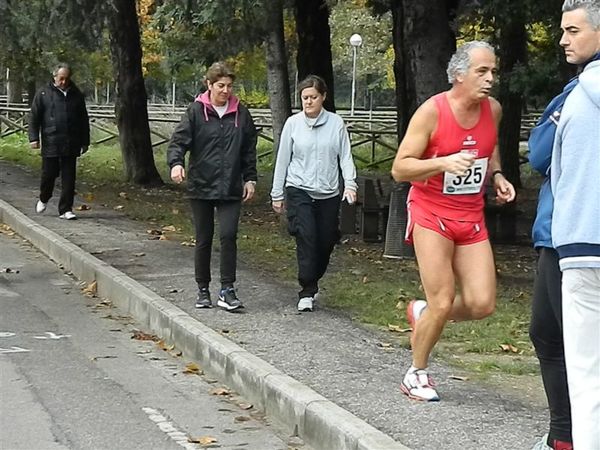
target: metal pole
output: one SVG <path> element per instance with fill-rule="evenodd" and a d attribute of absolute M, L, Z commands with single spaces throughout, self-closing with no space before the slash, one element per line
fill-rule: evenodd
<path fill-rule="evenodd" d="M 175 101 L 176 91 L 176 84 L 174 80 L 172 83 L 172 108 L 173 112 L 175 110 L 175 106 L 176 100 Z"/>
<path fill-rule="evenodd" d="M 352 76 L 351 99 L 351 116 L 354 116 L 355 97 L 356 83 L 356 68 L 357 50 L 357 46 L 354 45 L 352 46 L 353 50 L 353 57 Z"/>

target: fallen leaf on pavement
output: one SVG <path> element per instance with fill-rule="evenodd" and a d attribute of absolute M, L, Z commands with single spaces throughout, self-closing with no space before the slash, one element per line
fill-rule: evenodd
<path fill-rule="evenodd" d="M 83 289 L 82 290 L 83 294 L 89 296 L 93 297 L 96 296 L 97 292 L 97 283 L 98 282 L 94 281 L 93 282 L 89 284 Z"/>
<path fill-rule="evenodd" d="M 91 359 L 94 361 L 95 361 L 99 359 L 114 359 L 118 357 L 114 355 L 106 355 L 104 356 L 96 356 Z"/>
<path fill-rule="evenodd" d="M 138 257 L 146 256 L 145 255 L 145 253 L 144 252 L 140 252 L 138 253 L 134 253 L 133 256 Z"/>
<path fill-rule="evenodd" d="M 229 389 L 223 388 L 216 388 L 210 391 L 211 396 L 212 395 L 223 396 L 227 396 L 231 395 L 231 391 Z"/>
<path fill-rule="evenodd" d="M 193 363 L 188 363 L 183 371 L 184 374 L 192 374 L 201 375 L 204 373 L 203 372 L 197 364 L 192 362 Z"/>
<path fill-rule="evenodd" d="M 174 349 L 176 347 L 173 345 L 168 346 L 165 342 L 164 340 L 160 340 L 159 342 L 158 340 L 157 346 L 161 349 L 165 351 L 170 351 Z"/>
<path fill-rule="evenodd" d="M 250 417 L 246 416 L 238 416 L 234 418 L 235 422 L 243 422 L 250 421 L 251 419 Z"/>
<path fill-rule="evenodd" d="M 134 330 L 131 339 L 141 340 L 156 341 L 154 342 L 159 341 L 159 339 L 156 335 L 145 333 L 139 330 Z"/>
<path fill-rule="evenodd" d="M 175 226 L 171 225 L 167 225 L 169 226 L 163 226 L 162 229 L 163 232 L 175 232 L 176 230 Z"/>
<path fill-rule="evenodd" d="M 89 205 L 85 204 L 81 204 L 81 205 L 75 208 L 78 211 L 86 211 L 91 209 L 91 207 Z"/>
<path fill-rule="evenodd" d="M 165 235 L 161 235 L 158 240 L 169 240 L 169 238 Z"/>
<path fill-rule="evenodd" d="M 401 328 L 400 326 L 396 325 L 388 324 L 388 330 L 394 332 L 402 333 L 406 333 L 412 331 L 412 328 Z"/>
<path fill-rule="evenodd" d="M 240 403 L 238 406 L 243 410 L 248 410 L 253 408 L 253 405 L 248 403 Z"/>
<path fill-rule="evenodd" d="M 120 192 L 119 195 L 119 197 L 126 199 L 128 198 L 128 194 L 125 192 Z"/>
<path fill-rule="evenodd" d="M 119 211 L 119 210 L 123 210 L 124 208 L 124 206 L 122 205 L 118 205 L 116 206 L 112 209 Z"/>
<path fill-rule="evenodd" d="M 393 347 L 391 343 L 378 342 L 380 343 L 377 343 L 377 346 L 381 348 L 388 349 L 394 348 Z"/>
<path fill-rule="evenodd" d="M 155 235 L 162 235 L 162 231 L 155 229 L 149 229 L 145 231 L 148 233 L 146 234 Z"/>
<path fill-rule="evenodd" d="M 204 436 L 202 437 L 190 437 L 188 438 L 188 442 L 197 444 L 206 445 L 218 442 L 216 438 L 209 436 Z"/>
<path fill-rule="evenodd" d="M 451 375 L 447 378 L 460 381 L 468 381 L 469 379 L 469 378 L 465 376 Z"/>

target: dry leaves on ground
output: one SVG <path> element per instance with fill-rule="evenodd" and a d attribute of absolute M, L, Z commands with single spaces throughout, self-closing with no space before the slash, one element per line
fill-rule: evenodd
<path fill-rule="evenodd" d="M 186 365 L 184 370 L 183 371 L 184 374 L 190 374 L 201 375 L 204 373 L 203 372 L 199 366 L 195 363 L 191 362 Z"/>
<path fill-rule="evenodd" d="M 87 286 L 82 289 L 82 293 L 87 296 L 90 297 L 95 297 L 97 294 L 97 283 L 98 282 L 94 281 L 93 282 L 88 284 Z"/>
<path fill-rule="evenodd" d="M 197 444 L 206 445 L 218 442 L 217 439 L 211 436 L 203 436 L 201 437 L 190 437 L 188 438 L 188 442 Z"/>
<path fill-rule="evenodd" d="M 156 335 L 152 334 L 145 333 L 139 330 L 133 330 L 133 332 L 131 338 L 132 339 L 146 341 L 152 341 L 157 342 L 160 340 L 159 339 Z"/>

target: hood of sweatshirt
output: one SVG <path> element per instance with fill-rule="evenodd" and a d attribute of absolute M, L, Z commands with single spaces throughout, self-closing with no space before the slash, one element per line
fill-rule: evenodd
<path fill-rule="evenodd" d="M 203 105 L 204 109 L 204 113 L 205 121 L 208 121 L 208 110 L 212 110 L 216 114 L 217 114 L 215 109 L 210 101 L 210 93 L 208 90 L 203 93 L 198 95 L 195 99 L 195 101 Z M 238 127 L 238 121 L 239 107 L 240 101 L 235 95 L 231 95 L 228 100 L 228 107 L 224 115 L 235 113 L 235 126 Z"/>
<path fill-rule="evenodd" d="M 600 60 L 596 60 L 588 63 L 584 70 L 579 76 L 579 84 L 583 89 L 586 94 L 595 105 L 600 109 Z"/>

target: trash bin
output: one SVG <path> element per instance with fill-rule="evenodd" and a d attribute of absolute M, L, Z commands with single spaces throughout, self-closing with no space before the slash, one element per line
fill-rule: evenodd
<path fill-rule="evenodd" d="M 394 258 L 398 259 L 409 258 L 414 258 L 414 250 L 412 246 L 406 243 L 404 239 L 408 220 L 406 206 L 406 202 L 411 183 L 394 183 L 391 190 L 387 226 L 385 238 L 384 252 L 383 256 L 387 258 Z"/>

